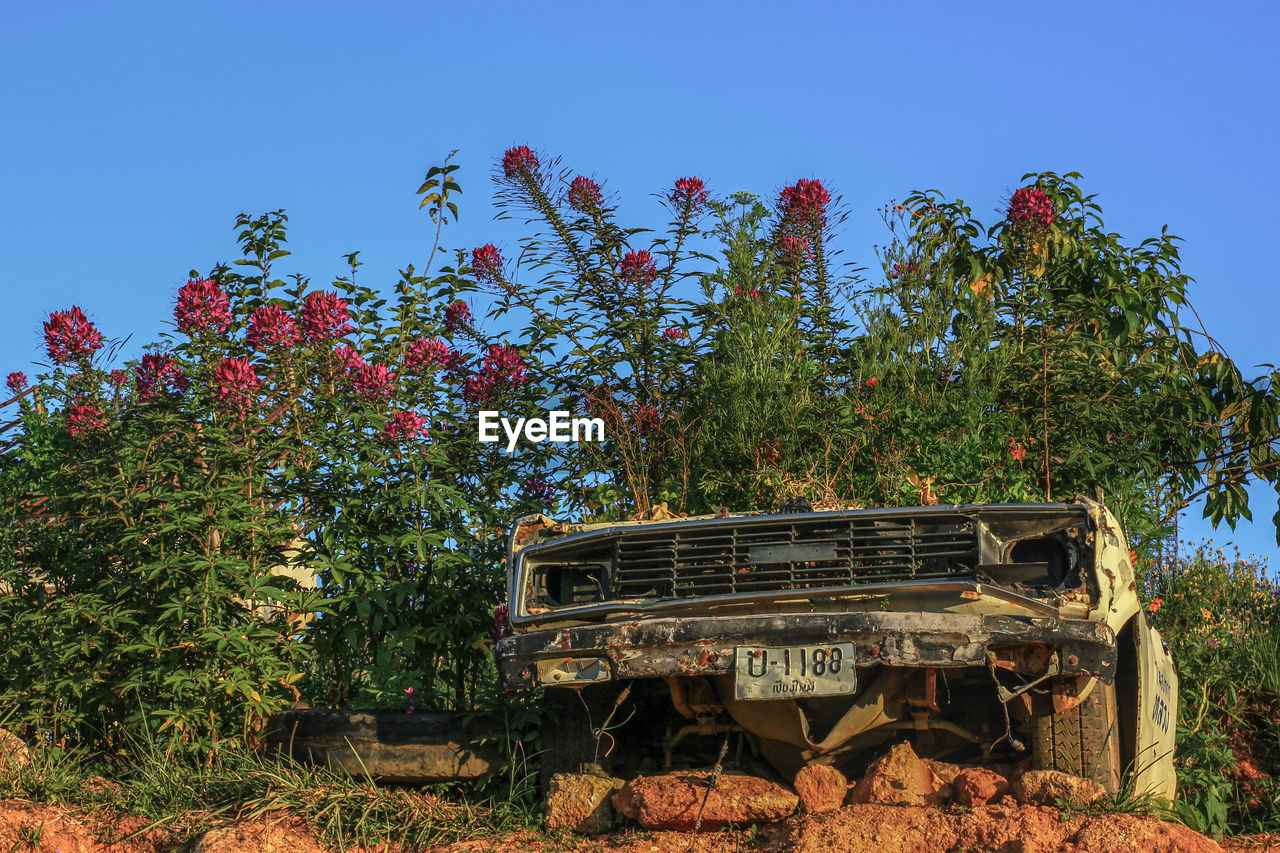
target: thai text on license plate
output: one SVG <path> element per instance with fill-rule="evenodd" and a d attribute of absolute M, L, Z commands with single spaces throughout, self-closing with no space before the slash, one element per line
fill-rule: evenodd
<path fill-rule="evenodd" d="M 735 650 L 735 698 L 741 700 L 791 698 L 853 694 L 856 688 L 855 652 L 853 643 L 775 647 L 753 646 L 738 646 Z"/>

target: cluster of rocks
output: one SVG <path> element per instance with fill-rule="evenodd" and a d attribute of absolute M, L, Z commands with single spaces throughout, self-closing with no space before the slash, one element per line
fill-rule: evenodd
<path fill-rule="evenodd" d="M 837 768 L 814 764 L 799 770 L 790 788 L 753 776 L 728 772 L 714 779 L 710 771 L 680 771 L 636 778 L 628 782 L 616 778 L 565 774 L 554 777 L 547 805 L 549 827 L 590 834 L 608 831 L 615 811 L 649 829 L 682 831 L 719 829 L 731 824 L 744 825 L 777 822 L 801 810 L 813 814 L 833 811 L 847 804 L 935 806 L 953 803 L 970 807 L 1001 803 L 1046 806 L 1062 802 L 1083 806 L 1104 796 L 1104 789 L 1096 782 L 1053 770 L 1036 770 L 1003 774 L 986 767 L 967 767 L 919 758 L 908 743 L 901 743 L 870 766 L 854 785 Z"/>

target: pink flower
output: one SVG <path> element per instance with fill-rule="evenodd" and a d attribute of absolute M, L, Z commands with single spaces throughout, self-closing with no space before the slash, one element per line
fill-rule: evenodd
<path fill-rule="evenodd" d="M 72 406 L 67 412 L 67 423 L 68 431 L 72 438 L 79 440 L 85 438 L 98 431 L 104 429 L 106 425 L 97 406 L 89 401 Z"/>
<path fill-rule="evenodd" d="M 651 431 L 655 430 L 660 426 L 662 418 L 660 413 L 657 408 L 651 405 L 642 405 L 635 410 L 634 421 L 637 430 L 644 431 Z"/>
<path fill-rule="evenodd" d="M 809 239 L 790 234 L 785 234 L 778 240 L 778 253 L 783 262 L 798 263 L 814 258 Z"/>
<path fill-rule="evenodd" d="M 1006 219 L 1013 226 L 1027 226 L 1033 231 L 1045 231 L 1052 225 L 1056 215 L 1052 201 L 1044 190 L 1036 187 L 1024 187 L 1015 191 L 1010 201 Z"/>
<path fill-rule="evenodd" d="M 493 244 L 487 244 L 472 250 L 472 266 L 477 280 L 484 282 L 497 282 L 501 280 L 502 274 L 503 260 L 498 249 Z"/>
<path fill-rule="evenodd" d="M 215 372 L 215 394 L 221 402 L 243 406 L 248 400 L 250 391 L 260 386 L 260 382 L 255 369 L 248 359 L 227 357 L 222 359 Z"/>
<path fill-rule="evenodd" d="M 366 400 L 389 399 L 394 394 L 396 374 L 383 365 L 365 364 L 352 372 L 352 377 L 357 393 Z"/>
<path fill-rule="evenodd" d="M 740 287 L 735 285 L 733 292 L 733 296 L 737 297 L 744 296 L 749 296 L 752 300 L 757 300 L 761 297 L 759 292 L 755 287 L 745 291 Z"/>
<path fill-rule="evenodd" d="M 9 374 L 6 381 L 6 385 L 13 393 L 18 394 L 22 392 L 28 385 L 28 381 L 25 373 L 16 371 Z"/>
<path fill-rule="evenodd" d="M 830 194 L 818 180 L 800 179 L 793 185 L 786 187 L 781 191 L 778 205 L 784 224 L 806 226 L 812 225 L 820 228 L 825 224 L 826 208 L 830 201 Z"/>
<path fill-rule="evenodd" d="M 298 343 L 299 337 L 293 318 L 278 305 L 262 305 L 252 313 L 245 341 L 253 349 L 260 351 L 273 347 L 289 347 Z"/>
<path fill-rule="evenodd" d="M 398 411 L 387 421 L 382 430 L 381 434 L 384 439 L 391 441 L 407 441 L 420 436 L 424 437 L 428 435 L 428 419 L 410 411 Z"/>
<path fill-rule="evenodd" d="M 473 321 L 470 310 L 465 302 L 458 300 L 447 305 L 444 312 L 444 325 L 449 332 L 456 332 L 465 328 Z"/>
<path fill-rule="evenodd" d="M 495 639 L 500 638 L 505 635 L 510 627 L 509 609 L 507 604 L 500 604 L 495 608 L 493 616 L 493 624 Z"/>
<path fill-rule="evenodd" d="M 306 337 L 313 342 L 319 342 L 348 334 L 355 330 L 350 321 L 350 310 L 347 302 L 334 292 L 315 291 L 306 296 L 301 311 L 301 326 Z"/>
<path fill-rule="evenodd" d="M 623 258 L 619 266 L 620 277 L 627 283 L 643 288 L 650 284 L 657 276 L 656 264 L 650 253 L 645 250 L 633 251 L 628 252 Z"/>
<path fill-rule="evenodd" d="M 444 341 L 437 338 L 418 338 L 410 343 L 405 353 L 405 368 L 416 373 L 422 373 L 434 366 L 451 366 L 456 360 L 457 354 L 452 352 Z"/>
<path fill-rule="evenodd" d="M 180 288 L 174 314 L 177 328 L 185 334 L 192 335 L 207 328 L 220 333 L 225 332 L 230 326 L 231 316 L 228 298 L 217 283 L 210 279 L 191 279 Z"/>
<path fill-rule="evenodd" d="M 463 391 L 464 398 L 473 401 L 489 400 L 503 390 L 523 384 L 528 381 L 527 365 L 514 347 L 501 344 L 496 344 L 489 347 L 477 374 L 466 381 Z"/>
<path fill-rule="evenodd" d="M 104 345 L 103 336 L 77 305 L 65 311 L 52 312 L 48 321 L 44 322 L 44 338 L 48 355 L 55 365 L 61 365 L 73 360 L 89 357 Z"/>
<path fill-rule="evenodd" d="M 188 384 L 186 376 L 176 363 L 172 355 L 166 354 L 149 353 L 143 356 L 136 373 L 136 387 L 140 401 L 150 400 L 158 392 L 180 393 L 186 390 Z"/>
<path fill-rule="evenodd" d="M 585 213 L 592 213 L 600 207 L 603 201 L 601 188 L 596 182 L 589 178 L 579 175 L 572 181 L 568 195 L 568 204 L 574 210 Z"/>
<path fill-rule="evenodd" d="M 669 196 L 670 201 L 681 210 L 688 209 L 692 212 L 698 211 L 707 203 L 708 193 L 702 180 L 696 177 L 685 177 L 677 180 L 674 189 Z"/>
<path fill-rule="evenodd" d="M 110 372 L 109 379 L 110 384 L 118 391 L 126 383 L 128 376 L 128 371 L 121 369 L 114 369 Z"/>
<path fill-rule="evenodd" d="M 528 496 L 537 502 L 544 505 L 550 505 L 554 497 L 554 487 L 545 481 L 537 478 L 529 478 L 524 481 L 523 490 Z"/>
<path fill-rule="evenodd" d="M 528 146 L 511 147 L 504 153 L 503 166 L 504 173 L 507 178 L 519 178 L 535 173 L 539 166 L 538 158 Z"/>
<path fill-rule="evenodd" d="M 671 340 L 682 340 L 688 337 L 688 334 L 684 330 L 677 327 L 669 327 L 662 333 L 664 338 Z"/>

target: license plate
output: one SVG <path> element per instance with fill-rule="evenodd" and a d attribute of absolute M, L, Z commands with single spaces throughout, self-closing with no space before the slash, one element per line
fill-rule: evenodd
<path fill-rule="evenodd" d="M 855 652 L 853 643 L 776 647 L 740 646 L 735 648 L 735 699 L 746 700 L 796 698 L 852 694 L 856 688 Z"/>

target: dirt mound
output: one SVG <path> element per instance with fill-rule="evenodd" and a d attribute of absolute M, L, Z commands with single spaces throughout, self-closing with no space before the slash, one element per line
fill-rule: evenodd
<path fill-rule="evenodd" d="M 0 801 L 0 851 L 61 851 L 65 853 L 159 853 L 176 849 L 169 834 L 155 830 L 145 831 L 148 822 L 138 817 L 117 817 L 98 814 L 88 817 L 77 816 L 59 807 L 36 805 L 20 801 Z"/>
<path fill-rule="evenodd" d="M 754 776 L 725 773 L 712 786 L 712 773 L 681 771 L 655 776 L 640 776 L 630 781 L 613 799 L 614 808 L 620 813 L 648 828 L 685 831 L 693 829 L 699 821 L 702 828 L 713 831 L 731 824 L 768 823 L 794 814 L 799 802 L 798 796 L 781 786 Z"/>

